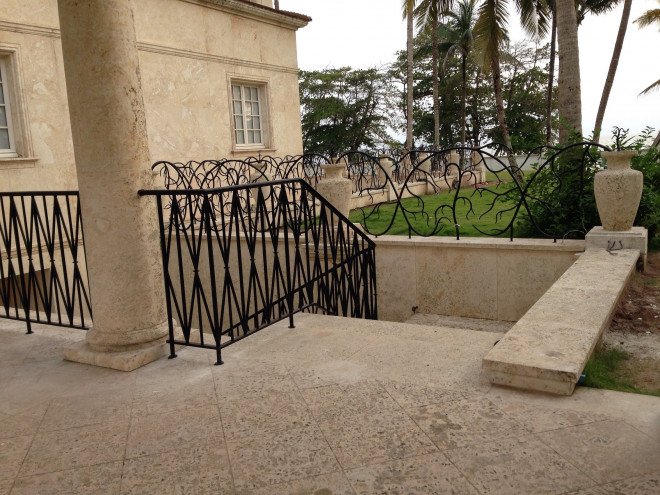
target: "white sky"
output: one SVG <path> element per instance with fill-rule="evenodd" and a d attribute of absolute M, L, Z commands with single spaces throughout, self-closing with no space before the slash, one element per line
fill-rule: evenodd
<path fill-rule="evenodd" d="M 298 32 L 298 58 L 300 68 L 305 70 L 344 66 L 361 67 L 378 66 L 392 61 L 395 52 L 405 47 L 405 23 L 401 16 L 401 0 L 280 0 L 281 9 L 303 13 L 312 17 L 313 21 Z M 634 0 L 629 24 L 616 76 L 604 120 L 603 142 L 613 125 L 629 127 L 634 134 L 647 125 L 660 129 L 660 90 L 638 98 L 638 93 L 660 77 L 660 33 L 656 27 L 639 28 L 632 21 L 647 9 L 658 7 L 657 0 Z M 584 134 L 591 134 L 620 20 L 622 5 L 604 16 L 588 16 L 579 29 L 580 45 L 583 121 Z M 522 39 L 524 35 L 512 9 L 510 33 L 512 40 Z"/>

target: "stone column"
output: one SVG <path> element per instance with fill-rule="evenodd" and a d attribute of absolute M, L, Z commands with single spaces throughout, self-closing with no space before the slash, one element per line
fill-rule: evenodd
<path fill-rule="evenodd" d="M 160 252 L 154 206 L 150 200 L 140 199 L 136 191 L 151 185 L 150 163 L 144 107 L 131 0 L 58 0 L 62 47 L 78 180 L 84 224 L 85 246 L 93 313 L 93 327 L 87 335 L 86 342 L 66 351 L 65 359 L 127 371 L 137 368 L 165 354 L 167 349 L 163 339 L 167 332 Z"/>

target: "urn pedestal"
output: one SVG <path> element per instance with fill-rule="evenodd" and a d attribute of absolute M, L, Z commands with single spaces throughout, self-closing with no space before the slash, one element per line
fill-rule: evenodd
<path fill-rule="evenodd" d="M 607 169 L 596 173 L 594 181 L 594 190 L 597 207 L 604 231 L 627 231 L 631 229 L 640 203 L 643 185 L 643 173 L 630 168 L 631 160 L 635 153 L 634 151 L 615 151 L 602 153 L 607 163 Z"/>

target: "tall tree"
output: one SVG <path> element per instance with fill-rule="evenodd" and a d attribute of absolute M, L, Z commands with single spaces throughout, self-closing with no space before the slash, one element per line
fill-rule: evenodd
<path fill-rule="evenodd" d="M 629 20 L 632 2 L 632 0 L 624 0 L 622 15 L 612 56 L 597 113 L 595 123 L 593 138 L 595 142 L 599 141 L 603 120 L 616 73 L 621 52 Z"/>
<path fill-rule="evenodd" d="M 552 121 L 553 99 L 553 93 L 555 74 L 556 48 L 557 22 L 556 24 L 556 11 L 555 0 L 548 0 L 548 6 L 550 14 L 552 18 L 551 29 L 550 55 L 548 81 L 547 85 L 546 100 L 546 114 L 545 118 L 546 126 L 546 144 L 550 144 L 552 137 Z"/>
<path fill-rule="evenodd" d="M 445 0 L 422 0 L 415 12 L 418 28 L 425 31 L 430 31 L 431 38 L 432 68 L 433 73 L 432 80 L 434 131 L 434 147 L 438 148 L 440 144 L 440 119 L 439 96 L 439 40 L 438 31 L 441 8 L 446 9 Z"/>
<path fill-rule="evenodd" d="M 414 45 L 414 13 L 416 0 L 403 0 L 403 17 L 407 23 L 407 78 L 406 89 L 407 93 L 406 106 L 406 141 L 405 145 L 407 149 L 412 149 L 413 145 L 413 67 Z"/>
<path fill-rule="evenodd" d="M 565 142 L 575 133 L 582 134 L 582 116 L 580 70 L 577 14 L 575 0 L 556 0 L 555 4 L 556 10 L 557 33 L 559 61 L 558 98 L 559 120 L 559 139 L 561 143 Z"/>
<path fill-rule="evenodd" d="M 473 30 L 476 0 L 461 0 L 454 10 L 448 12 L 447 15 L 449 22 L 443 38 L 443 44 L 447 53 L 445 60 L 457 52 L 460 56 L 461 64 L 462 91 L 461 96 L 461 142 L 464 146 L 467 140 L 466 131 L 466 118 L 467 114 L 466 110 L 467 92 L 467 60 L 472 50 L 474 41 Z"/>
<path fill-rule="evenodd" d="M 507 17 L 507 0 L 484 0 L 478 11 L 478 16 L 474 28 L 475 46 L 484 72 L 490 74 L 494 92 L 496 113 L 503 143 L 506 147 L 511 169 L 516 170 L 516 163 L 512 153 L 511 139 L 506 121 L 502 85 L 500 64 L 501 52 L 502 47 L 508 42 Z"/>

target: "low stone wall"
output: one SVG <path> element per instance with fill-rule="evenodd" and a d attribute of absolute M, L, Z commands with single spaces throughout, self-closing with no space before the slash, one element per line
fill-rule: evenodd
<path fill-rule="evenodd" d="M 511 321 L 519 320 L 527 311 L 576 260 L 576 254 L 584 251 L 584 241 L 570 240 L 555 243 L 551 240 L 535 239 L 517 239 L 512 242 L 502 238 L 468 238 L 458 241 L 451 237 L 409 238 L 399 236 L 383 236 L 376 238 L 376 258 L 379 320 L 406 321 L 415 311 L 423 313 Z"/>

